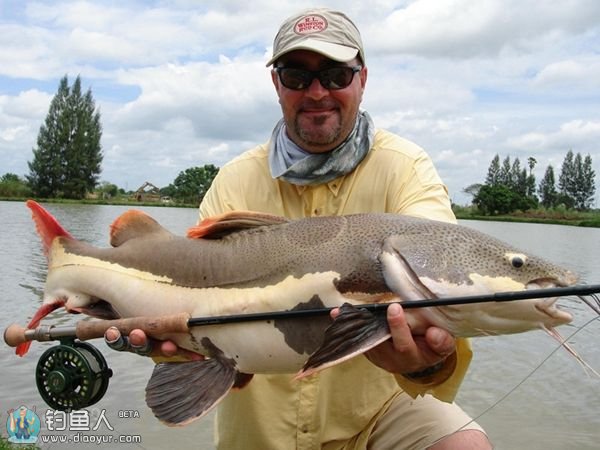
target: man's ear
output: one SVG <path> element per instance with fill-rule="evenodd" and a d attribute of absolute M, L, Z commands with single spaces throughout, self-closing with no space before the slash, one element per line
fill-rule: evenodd
<path fill-rule="evenodd" d="M 272 81 L 278 94 L 279 94 L 280 86 L 279 78 L 277 73 L 273 68 L 271 71 L 271 75 Z"/>
<path fill-rule="evenodd" d="M 361 71 L 360 74 L 361 86 L 364 92 L 364 90 L 366 85 L 368 73 L 368 69 L 365 65 Z"/>

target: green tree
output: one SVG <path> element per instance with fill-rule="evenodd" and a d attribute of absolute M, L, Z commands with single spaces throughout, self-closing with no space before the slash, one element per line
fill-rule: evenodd
<path fill-rule="evenodd" d="M 470 195 L 474 198 L 479 192 L 479 191 L 483 185 L 480 183 L 475 183 L 463 189 L 463 193 Z"/>
<path fill-rule="evenodd" d="M 34 195 L 45 197 L 83 198 L 87 192 L 93 191 L 97 183 L 102 161 L 100 114 L 97 110 L 90 89 L 82 96 L 80 76 L 77 77 L 72 87 L 69 86 L 66 74 L 60 81 L 58 90 L 52 101 L 44 123 L 40 128 L 37 140 L 37 148 L 33 149 L 34 159 L 28 163 L 30 172 L 27 177 Z"/>
<path fill-rule="evenodd" d="M 473 203 L 483 214 L 506 214 L 516 210 L 526 210 L 537 206 L 538 200 L 535 194 L 535 178 L 531 172 L 533 158 L 529 158 L 530 173 L 528 176 L 526 168 L 522 168 L 518 157 L 511 163 L 510 156 L 506 157 L 500 166 L 500 159 L 497 153 L 489 166 L 486 182 L 483 186 L 479 185 L 473 185 L 469 187 L 478 186 L 478 191 L 466 192 L 474 195 Z"/>
<path fill-rule="evenodd" d="M 549 165 L 547 168 L 543 178 L 540 183 L 538 188 L 541 199 L 541 203 L 544 207 L 549 208 L 553 207 L 557 205 L 558 197 L 558 193 L 556 189 L 556 186 L 554 170 L 552 165 Z"/>
<path fill-rule="evenodd" d="M 512 174 L 512 168 L 509 155 L 503 161 L 500 171 L 499 175 L 498 184 L 503 185 L 501 186 L 511 187 L 513 179 Z"/>
<path fill-rule="evenodd" d="M 485 184 L 492 186 L 499 184 L 500 180 L 500 161 L 499 156 L 497 153 L 492 160 L 488 169 L 488 173 L 485 182 Z"/>
<path fill-rule="evenodd" d="M 535 199 L 524 197 L 508 187 L 503 185 L 489 186 L 491 185 L 483 185 L 476 196 L 473 201 L 481 213 L 488 215 L 506 214 L 518 210 L 526 210 L 536 207 L 537 203 Z"/>
<path fill-rule="evenodd" d="M 529 173 L 530 177 L 534 168 L 537 163 L 537 160 L 533 157 L 528 157 L 528 161 Z"/>
<path fill-rule="evenodd" d="M 575 190 L 575 186 L 576 172 L 574 161 L 574 155 L 572 150 L 569 150 L 566 155 L 563 161 L 559 178 L 559 192 L 565 196 L 569 197 L 574 198 L 573 194 Z"/>
<path fill-rule="evenodd" d="M 214 178 L 217 174 L 219 169 L 211 164 L 200 167 L 195 167 L 189 168 L 184 171 L 180 172 L 172 184 L 162 191 L 163 194 L 168 195 L 178 201 L 190 204 L 199 204 L 208 190 Z"/>
<path fill-rule="evenodd" d="M 575 184 L 576 188 L 574 194 L 575 208 L 579 210 L 589 210 L 592 204 L 593 204 L 595 191 L 595 173 L 592 167 L 592 160 L 590 155 L 588 155 L 582 160 L 581 154 L 577 153 L 575 157 L 574 163 L 576 170 L 576 175 Z"/>
<path fill-rule="evenodd" d="M 563 162 L 559 179 L 560 201 L 568 207 L 575 208 L 579 210 L 586 210 L 590 208 L 593 203 L 595 191 L 595 173 L 592 167 L 592 160 L 590 154 L 583 158 L 579 152 L 575 156 L 570 149 Z"/>
<path fill-rule="evenodd" d="M 533 174 L 533 170 L 536 164 L 537 164 L 537 160 L 533 157 L 528 157 L 529 174 L 526 178 L 526 191 L 525 195 L 529 197 L 535 197 L 536 191 L 536 180 Z"/>
<path fill-rule="evenodd" d="M 116 185 L 106 181 L 100 183 L 97 189 L 99 196 L 104 199 L 109 199 L 117 196 L 119 189 Z"/>
<path fill-rule="evenodd" d="M 511 168 L 510 175 L 510 183 L 508 186 L 516 192 L 523 196 L 527 196 L 527 172 L 525 168 L 521 168 L 520 162 L 519 158 L 515 158 Z"/>
<path fill-rule="evenodd" d="M 18 175 L 11 173 L 7 173 L 0 177 L 0 197 L 19 197 L 21 198 L 31 196 L 31 190 L 27 184 L 25 180 L 21 179 Z"/>

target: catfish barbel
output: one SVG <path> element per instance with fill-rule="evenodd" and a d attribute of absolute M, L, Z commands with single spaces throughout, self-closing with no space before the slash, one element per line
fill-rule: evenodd
<path fill-rule="evenodd" d="M 401 302 L 532 289 L 573 286 L 578 276 L 552 263 L 519 250 L 489 236 L 464 226 L 394 214 L 365 214 L 292 220 L 260 213 L 234 212 L 205 220 L 189 230 L 188 237 L 175 236 L 142 211 L 128 210 L 112 223 L 110 233 L 111 248 L 98 248 L 73 238 L 43 207 L 31 200 L 27 202 L 49 259 L 43 303 L 27 327 L 34 329 L 49 312 L 64 306 L 67 311 L 108 319 L 188 313 L 192 318 L 343 306 L 338 318 L 282 319 L 189 328 L 187 333 L 167 333 L 152 337 L 171 340 L 181 347 L 208 356 L 202 361 L 158 363 L 147 386 L 146 401 L 158 418 L 169 425 L 185 424 L 206 414 L 234 387 L 244 387 L 254 373 L 295 373 L 305 376 L 362 353 L 390 337 L 385 318 L 356 308 L 360 304 Z M 430 326 L 442 327 L 458 337 L 517 333 L 540 328 L 556 335 L 554 327 L 571 322 L 572 315 L 555 307 L 556 297 L 505 302 L 427 307 L 405 312 L 413 334 L 421 334 Z M 21 356 L 27 351 L 28 342 L 16 348 Z"/>

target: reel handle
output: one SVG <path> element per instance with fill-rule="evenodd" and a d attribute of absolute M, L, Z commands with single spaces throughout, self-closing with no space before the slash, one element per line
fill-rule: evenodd
<path fill-rule="evenodd" d="M 186 313 L 157 317 L 136 317 L 121 319 L 107 320 L 80 321 L 73 327 L 40 326 L 34 329 L 29 329 L 13 323 L 4 330 L 4 340 L 7 345 L 14 347 L 29 341 L 48 341 L 70 336 L 75 337 L 82 341 L 97 338 L 103 337 L 106 330 L 111 327 L 117 327 L 122 334 L 127 335 L 134 329 L 141 329 L 151 336 L 158 338 L 167 333 L 185 333 L 189 331 L 188 322 L 190 315 Z"/>

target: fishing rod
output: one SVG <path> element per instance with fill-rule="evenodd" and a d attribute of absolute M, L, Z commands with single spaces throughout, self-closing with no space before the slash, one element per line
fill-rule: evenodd
<path fill-rule="evenodd" d="M 512 291 L 483 295 L 450 297 L 438 299 L 428 299 L 400 302 L 404 309 L 458 305 L 492 302 L 505 302 L 541 298 L 559 297 L 571 295 L 579 296 L 592 295 L 600 292 L 600 285 L 580 285 L 564 288 L 552 288 L 521 291 Z M 237 315 L 190 318 L 188 323 L 190 327 L 253 321 L 285 319 L 308 317 L 323 315 L 329 315 L 334 308 L 320 308 L 244 314 Z M 390 303 L 354 305 L 358 308 L 375 313 L 385 311 Z"/>
<path fill-rule="evenodd" d="M 122 334 L 128 334 L 134 329 L 141 329 L 151 336 L 167 333 L 186 333 L 193 327 L 273 320 L 292 319 L 329 315 L 334 307 L 325 307 L 294 310 L 288 310 L 203 317 L 192 317 L 187 313 L 182 313 L 159 317 L 140 317 L 111 320 L 81 321 L 74 326 L 59 327 L 44 325 L 31 330 L 15 324 L 9 326 L 4 333 L 4 339 L 7 345 L 14 347 L 25 342 L 58 340 L 69 337 L 85 340 L 103 337 L 106 330 L 111 327 L 117 327 Z M 403 309 L 460 305 L 493 302 L 506 302 L 531 299 L 570 296 L 588 296 L 600 293 L 600 284 L 594 285 L 579 285 L 568 287 L 550 288 L 519 291 L 510 291 L 484 295 L 462 296 L 434 299 L 425 299 L 401 302 Z M 354 305 L 358 308 L 375 313 L 385 311 L 390 303 L 382 303 Z M 587 302 L 586 303 L 600 315 L 600 301 L 596 297 L 597 306 Z"/>
<path fill-rule="evenodd" d="M 107 329 L 114 326 L 124 335 L 128 335 L 133 329 L 142 329 L 150 336 L 159 336 L 166 333 L 187 333 L 191 327 L 262 321 L 293 319 L 329 315 L 333 308 L 309 308 L 311 309 L 281 311 L 209 317 L 192 317 L 187 313 L 158 317 L 139 317 L 111 320 L 81 320 L 74 326 L 61 326 L 43 325 L 30 330 L 15 324 L 8 326 L 4 333 L 4 339 L 7 345 L 14 347 L 32 341 L 42 341 L 60 340 L 61 344 L 47 349 L 38 360 L 35 373 L 37 388 L 42 398 L 50 408 L 65 411 L 77 410 L 93 405 L 103 397 L 107 389 L 112 372 L 101 352 L 89 343 L 81 341 L 103 337 Z M 401 303 L 404 309 L 492 302 L 505 302 L 539 298 L 570 296 L 578 296 L 600 315 L 600 299 L 596 294 L 600 293 L 600 285 L 580 285 L 564 288 L 555 288 L 508 292 L 503 292 L 487 295 L 468 296 L 437 299 L 425 299 Z M 389 305 L 388 303 L 357 305 L 357 307 L 378 314 L 384 313 Z M 591 296 L 597 304 L 590 303 L 584 296 Z"/>

